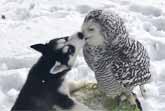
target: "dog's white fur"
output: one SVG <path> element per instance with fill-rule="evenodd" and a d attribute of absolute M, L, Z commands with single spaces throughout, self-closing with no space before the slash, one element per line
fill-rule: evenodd
<path fill-rule="evenodd" d="M 59 107 L 55 105 L 55 106 L 53 107 L 57 109 L 57 111 L 95 111 L 93 110 L 88 108 L 88 107 L 81 103 L 76 100 L 75 98 L 71 97 L 70 93 L 73 91 L 74 91 L 84 86 L 84 84 L 85 86 L 87 82 L 85 81 L 70 81 L 64 80 L 64 81 L 61 86 L 58 90 L 60 92 L 69 96 L 71 100 L 72 99 L 73 100 L 75 105 L 70 109 L 68 110 L 64 110 Z"/>

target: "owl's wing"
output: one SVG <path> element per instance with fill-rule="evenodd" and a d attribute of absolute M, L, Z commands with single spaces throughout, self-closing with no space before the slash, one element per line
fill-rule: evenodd
<path fill-rule="evenodd" d="M 136 65 L 135 67 L 135 63 L 134 65 L 128 65 L 121 67 L 115 70 L 117 71 L 114 72 L 114 76 L 117 81 L 122 85 L 125 87 L 129 87 L 143 84 L 144 83 L 148 80 L 150 79 L 151 75 L 148 69 L 149 68 L 143 67 L 139 66 L 141 65 Z"/>
<path fill-rule="evenodd" d="M 143 44 L 137 43 L 135 44 L 133 44 L 132 47 L 124 49 L 121 51 L 118 57 L 114 62 L 112 66 L 112 70 L 117 81 L 125 87 L 129 87 L 143 84 L 150 79 L 151 75 L 149 70 L 150 64 L 150 60 L 146 51 L 142 45 Z"/>

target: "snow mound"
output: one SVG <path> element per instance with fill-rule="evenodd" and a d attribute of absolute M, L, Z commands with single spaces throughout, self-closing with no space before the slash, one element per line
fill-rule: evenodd
<path fill-rule="evenodd" d="M 1 86 L 0 87 L 4 93 L 8 92 L 9 90 L 13 88 L 17 90 L 20 90 L 21 89 L 24 82 L 25 82 L 25 78 L 27 77 L 27 71 L 29 70 L 25 69 L 17 69 L 19 70 L 14 70 L 0 71 L 0 82 Z"/>
<path fill-rule="evenodd" d="M 15 56 L 17 57 L 7 57 L 1 58 L 0 56 L 0 69 L 3 70 L 10 70 L 15 69 L 28 68 L 32 66 L 37 60 L 37 57 L 19 57 Z"/>
<path fill-rule="evenodd" d="M 161 16 L 162 12 L 161 9 L 158 8 L 153 6 L 147 6 L 143 5 L 145 6 L 137 4 L 133 4 L 131 5 L 130 5 L 129 9 L 132 11 L 140 13 L 147 16 L 155 16 L 156 17 Z"/>

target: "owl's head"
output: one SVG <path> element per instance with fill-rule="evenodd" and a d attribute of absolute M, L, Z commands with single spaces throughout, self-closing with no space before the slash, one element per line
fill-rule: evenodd
<path fill-rule="evenodd" d="M 104 45 L 105 43 L 112 44 L 115 40 L 115 42 L 118 41 L 119 38 L 125 34 L 127 34 L 126 28 L 125 28 L 123 20 L 116 14 L 110 11 L 102 10 L 94 10 L 90 12 L 89 12 L 85 18 L 85 19 L 82 26 L 82 31 L 84 35 L 86 42 L 87 43 L 91 45 L 96 45 L 94 46 L 100 45 Z"/>

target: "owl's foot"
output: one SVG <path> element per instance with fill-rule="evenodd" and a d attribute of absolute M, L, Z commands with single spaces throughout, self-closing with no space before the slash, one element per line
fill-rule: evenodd
<path fill-rule="evenodd" d="M 147 97 L 146 96 L 146 88 L 145 90 L 144 85 L 140 85 L 142 86 L 138 86 L 140 87 L 140 91 L 143 98 Z"/>
<path fill-rule="evenodd" d="M 135 93 L 132 92 L 131 94 L 127 95 L 124 93 L 123 93 L 119 96 L 117 98 L 118 102 L 118 106 L 119 105 L 123 103 L 121 102 L 128 101 L 132 108 L 133 106 L 133 109 L 137 109 L 137 108 L 141 111 L 142 111 L 142 107 L 140 102 L 137 97 Z"/>
<path fill-rule="evenodd" d="M 136 107 L 141 111 L 142 111 L 142 107 L 140 102 L 135 93 L 131 92 L 133 93 L 128 96 L 128 101 L 129 101 L 131 105 L 135 106 L 136 109 Z"/>

